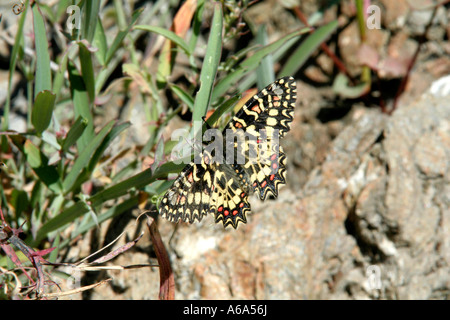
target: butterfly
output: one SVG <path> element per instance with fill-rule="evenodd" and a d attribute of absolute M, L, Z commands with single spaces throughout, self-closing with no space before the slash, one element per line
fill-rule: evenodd
<path fill-rule="evenodd" d="M 222 136 L 226 141 L 223 145 L 227 161 L 217 161 L 217 152 L 206 147 L 197 160 L 187 165 L 181 172 L 159 202 L 160 215 L 170 221 L 175 222 L 182 221 L 191 223 L 202 220 L 209 212 L 214 218 L 216 223 L 222 222 L 225 228 L 230 227 L 237 229 L 241 223 L 247 223 L 247 215 L 252 211 L 248 198 L 250 194 L 256 193 L 261 200 L 265 200 L 269 194 L 276 198 L 280 185 L 286 184 L 286 157 L 278 142 L 290 129 L 290 125 L 293 119 L 296 97 L 296 83 L 293 77 L 283 77 L 272 83 L 248 100 L 243 106 L 231 119 L 222 132 Z M 243 153 L 236 152 L 232 157 L 226 156 L 240 147 Z M 235 142 L 234 138 L 243 136 L 249 138 Z"/>

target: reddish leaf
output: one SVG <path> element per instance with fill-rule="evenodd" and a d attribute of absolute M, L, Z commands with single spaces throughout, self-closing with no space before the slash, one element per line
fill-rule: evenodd
<path fill-rule="evenodd" d="M 179 36 L 183 38 L 189 29 L 190 27 L 191 21 L 196 9 L 197 5 L 197 0 L 188 0 L 184 2 L 175 16 L 170 30 Z M 166 39 L 160 54 L 160 63 L 157 74 L 158 82 L 165 82 L 166 77 L 170 75 L 172 69 L 172 65 L 175 59 L 176 52 L 172 50 L 174 45 L 170 40 Z"/>
<path fill-rule="evenodd" d="M 172 29 L 179 37 L 184 37 L 190 27 L 191 21 L 196 9 L 197 5 L 197 0 L 186 0 L 181 7 L 175 16 L 173 22 Z"/>
<path fill-rule="evenodd" d="M 370 46 L 366 44 L 362 44 L 359 49 L 358 52 L 358 57 L 359 61 L 362 65 L 366 65 L 372 69 L 375 70 L 377 69 L 379 61 L 379 55 L 375 49 Z"/>
<path fill-rule="evenodd" d="M 160 289 L 159 298 L 162 300 L 174 300 L 175 296 L 175 287 L 174 278 L 169 258 L 167 252 L 163 243 L 159 232 L 153 218 L 148 217 L 147 224 L 152 242 L 154 247 L 157 258 L 159 264 L 160 274 Z"/>

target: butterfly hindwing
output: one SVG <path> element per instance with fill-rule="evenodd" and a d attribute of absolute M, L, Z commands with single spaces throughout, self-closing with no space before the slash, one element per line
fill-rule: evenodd
<path fill-rule="evenodd" d="M 232 170 L 235 166 L 220 165 L 216 173 L 213 194 L 211 200 L 210 212 L 215 218 L 215 223 L 222 222 L 225 227 L 231 226 L 236 229 L 240 223 L 247 223 L 247 213 L 249 213 L 251 209 L 248 199 L 248 187 L 242 180 L 237 172 Z"/>

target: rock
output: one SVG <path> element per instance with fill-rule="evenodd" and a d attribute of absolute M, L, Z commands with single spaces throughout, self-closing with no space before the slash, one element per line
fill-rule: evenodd
<path fill-rule="evenodd" d="M 376 111 L 366 110 L 332 142 L 325 162 L 313 170 L 303 188 L 296 192 L 285 187 L 276 201 L 261 202 L 251 197 L 253 213 L 249 218 L 249 223 L 238 230 L 223 230 L 206 218 L 200 225 L 182 226 L 171 243 L 179 255 L 173 255 L 173 267 L 177 275 L 177 298 L 238 299 L 414 299 L 446 298 L 450 289 L 449 256 L 450 248 L 449 172 L 450 146 L 449 130 L 450 108 L 447 97 L 437 97 L 427 94 L 414 104 L 400 108 L 389 118 Z"/>

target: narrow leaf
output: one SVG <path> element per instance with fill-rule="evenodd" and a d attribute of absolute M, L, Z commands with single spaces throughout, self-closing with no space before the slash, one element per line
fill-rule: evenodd
<path fill-rule="evenodd" d="M 87 43 L 83 41 L 78 41 L 79 51 L 79 59 L 81 68 L 82 76 L 89 98 L 90 102 L 93 102 L 95 99 L 95 79 L 91 53 L 88 47 L 87 48 Z"/>
<path fill-rule="evenodd" d="M 49 220 L 40 228 L 38 232 L 34 243 L 37 244 L 46 237 L 49 233 L 58 229 L 69 223 L 73 222 L 77 218 L 87 213 L 90 209 L 88 205 L 83 201 L 79 201 L 53 218 Z"/>
<path fill-rule="evenodd" d="M 192 113 L 194 106 L 194 98 L 188 93 L 180 87 L 174 84 L 171 84 L 170 87 L 171 90 L 188 106 Z"/>
<path fill-rule="evenodd" d="M 329 38 L 336 29 L 339 21 L 335 20 L 321 27 L 309 35 L 295 51 L 289 58 L 283 68 L 277 76 L 282 77 L 294 74 L 300 69 L 307 60 L 327 38 Z"/>
<path fill-rule="evenodd" d="M 137 30 L 142 30 L 159 34 L 163 36 L 171 41 L 181 48 L 187 55 L 191 55 L 191 53 L 190 49 L 184 40 L 173 32 L 169 30 L 160 27 L 147 25 L 138 25 L 133 28 Z"/>
<path fill-rule="evenodd" d="M 255 53 L 248 58 L 243 61 L 240 65 L 235 71 L 230 73 L 225 77 L 218 82 L 214 88 L 211 100 L 213 102 L 225 94 L 230 87 L 237 83 L 240 78 L 244 75 L 251 71 L 255 70 L 258 66 L 261 60 L 267 55 L 272 53 L 281 47 L 282 47 L 284 43 L 292 38 L 297 37 L 309 31 L 309 28 L 305 28 L 293 32 L 274 42 L 255 51 Z"/>
<path fill-rule="evenodd" d="M 100 0 L 91 0 L 83 2 L 84 6 L 83 8 L 84 16 L 82 20 L 82 33 L 83 39 L 86 39 L 90 44 L 94 37 L 96 29 L 96 25 L 100 8 Z"/>
<path fill-rule="evenodd" d="M 274 65 L 272 54 L 268 54 L 268 55 L 264 57 L 261 61 L 260 65 L 258 66 L 256 71 L 258 88 L 264 88 L 267 84 L 275 82 Z M 268 45 L 268 37 L 265 25 L 261 25 L 258 30 L 256 40 L 259 45 L 264 46 Z"/>
<path fill-rule="evenodd" d="M 75 117 L 77 118 L 81 116 L 82 117 L 87 120 L 87 126 L 82 135 L 77 141 L 77 145 L 79 150 L 83 150 L 87 145 L 94 138 L 93 116 L 91 112 L 91 104 L 89 100 L 85 84 L 83 79 L 78 72 L 73 63 L 69 61 L 68 66 L 70 87 L 72 96 L 72 100 L 74 105 Z"/>
<path fill-rule="evenodd" d="M 50 60 L 48 46 L 48 39 L 47 39 L 45 26 L 43 18 L 39 10 L 37 3 L 35 2 L 32 6 L 33 17 L 34 27 L 34 33 L 36 52 L 36 66 L 35 89 L 35 99 L 37 94 L 45 90 L 51 91 L 53 89 L 51 88 L 52 80 L 50 66 Z"/>
<path fill-rule="evenodd" d="M 78 177 L 86 167 L 93 153 L 94 153 L 114 124 L 114 121 L 111 121 L 97 134 L 95 136 L 83 150 L 81 150 L 79 157 L 75 161 L 73 166 L 69 172 L 64 180 L 63 184 L 63 188 L 66 193 L 70 191 L 75 187 L 76 187 L 75 183 Z"/>
<path fill-rule="evenodd" d="M 166 163 L 157 168 L 157 169 L 153 174 L 150 168 L 144 171 L 114 185 L 97 193 L 88 199 L 88 200 L 92 205 L 94 207 L 99 205 L 106 201 L 117 198 L 129 192 L 129 190 L 133 188 L 138 189 L 142 188 L 158 179 L 165 178 L 170 173 L 176 173 L 180 172 L 185 165 L 184 163 L 178 164 L 171 163 Z"/>
<path fill-rule="evenodd" d="M 131 21 L 127 29 L 119 32 L 112 43 L 107 52 L 106 57 L 105 65 L 107 65 L 116 53 L 120 46 L 124 38 L 129 34 L 131 29 L 143 11 L 143 7 L 142 9 L 137 10 L 133 13 Z"/>
<path fill-rule="evenodd" d="M 223 18 L 222 8 L 220 4 L 214 6 L 214 13 L 205 56 L 200 76 L 200 88 L 195 98 L 194 109 L 192 119 L 194 121 L 200 121 L 205 114 L 210 103 L 211 95 L 222 51 L 222 40 Z"/>
<path fill-rule="evenodd" d="M 114 139 L 124 130 L 131 126 L 131 123 L 127 122 L 118 125 L 114 125 L 111 130 L 112 131 L 108 132 L 106 136 L 92 156 L 87 167 L 88 172 L 89 171 L 93 171 L 95 167 L 100 160 L 100 159 L 103 155 L 104 151 L 109 147 Z"/>
<path fill-rule="evenodd" d="M 103 67 L 105 64 L 106 57 L 107 51 L 108 50 L 106 37 L 102 24 L 100 17 L 99 19 L 98 17 L 96 30 L 93 42 L 93 46 L 94 46 L 99 49 L 95 53 L 98 60 Z"/>
<path fill-rule="evenodd" d="M 61 146 L 62 151 L 65 152 L 73 145 L 74 145 L 79 138 L 82 134 L 87 126 L 88 122 L 84 117 L 80 116 L 79 116 L 75 122 L 71 127 L 66 137 L 62 143 Z"/>

